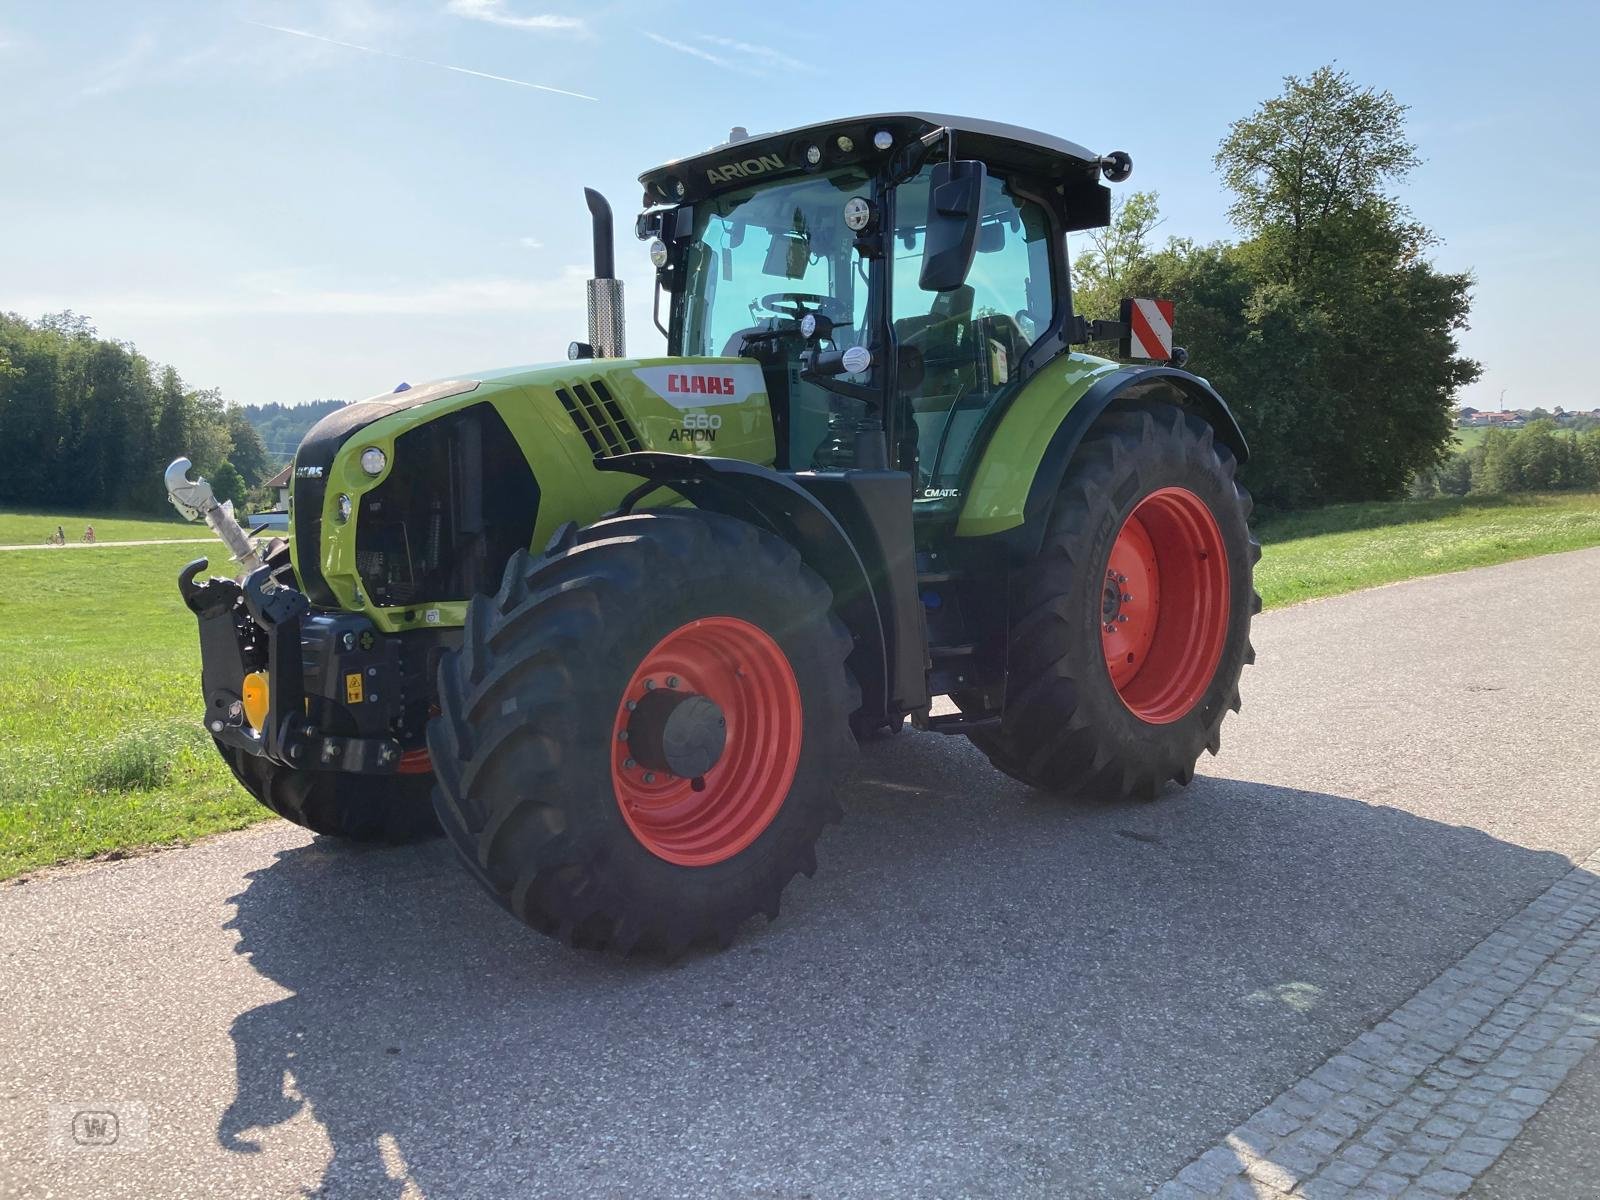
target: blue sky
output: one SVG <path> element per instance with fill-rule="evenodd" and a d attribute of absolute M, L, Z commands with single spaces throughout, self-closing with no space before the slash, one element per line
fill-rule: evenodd
<path fill-rule="evenodd" d="M 66 307 L 237 402 L 365 396 L 407 381 L 557 357 L 584 330 L 582 281 L 589 273 L 585 184 L 603 189 L 619 212 L 619 270 L 630 281 L 630 352 L 660 350 L 648 317 L 649 267 L 631 232 L 641 169 L 721 141 L 734 123 L 760 131 L 853 112 L 911 109 L 957 112 L 1038 127 L 1100 149 L 1132 152 L 1135 186 L 1160 191 L 1167 232 L 1206 240 L 1230 234 L 1211 156 L 1230 122 L 1279 89 L 1281 77 L 1332 61 L 1411 105 L 1410 128 L 1425 160 L 1402 195 L 1441 238 L 1436 263 L 1477 274 L 1475 314 L 1464 348 L 1485 363 L 1485 377 L 1463 399 L 1481 406 L 1600 406 L 1585 350 L 1600 243 L 1595 228 L 1600 112 L 1593 60 L 1600 8 L 1591 4 L 1249 3 L 829 3 L 751 5 L 515 0 L 178 0 L 144 3 L 0 2 L 0 307 L 32 316 Z"/>

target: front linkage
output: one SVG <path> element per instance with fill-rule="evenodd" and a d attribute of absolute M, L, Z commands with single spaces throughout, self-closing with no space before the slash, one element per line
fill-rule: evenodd
<path fill-rule="evenodd" d="M 321 677 L 360 681 L 355 696 L 372 696 L 372 701 L 345 705 L 363 718 L 362 726 L 386 727 L 395 709 L 380 702 L 387 684 L 398 684 L 400 665 L 393 640 L 377 637 L 364 619 L 311 616 L 305 595 L 272 579 L 274 566 L 265 564 L 238 580 L 216 578 L 196 583 L 196 576 L 210 565 L 203 557 L 187 565 L 179 576 L 180 594 L 199 620 L 207 728 L 220 743 L 296 768 L 374 774 L 391 774 L 401 767 L 402 747 L 397 738 L 376 731 L 356 736 L 331 735 L 314 724 L 304 680 L 307 657 Z"/>
<path fill-rule="evenodd" d="M 270 547 L 265 562 L 231 514 L 231 505 L 217 505 L 206 480 L 186 481 L 187 461 L 179 460 L 167 474 L 173 504 L 188 515 L 202 516 L 248 568 L 239 579 L 197 579 L 210 565 L 205 557 L 189 563 L 178 576 L 180 595 L 199 622 L 207 729 L 220 744 L 297 769 L 382 775 L 402 770 L 403 746 L 391 730 L 404 721 L 405 671 L 396 639 L 380 636 L 366 617 L 344 614 L 312 614 L 306 596 L 277 577 L 288 569 L 288 550 L 279 542 Z M 319 725 L 318 712 L 337 705 L 344 733 L 335 733 Z M 173 484 L 174 470 L 184 489 Z"/>

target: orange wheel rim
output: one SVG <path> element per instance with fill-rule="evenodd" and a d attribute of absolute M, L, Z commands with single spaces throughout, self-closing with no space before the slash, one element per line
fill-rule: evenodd
<path fill-rule="evenodd" d="M 1108 674 L 1121 700 L 1135 716 L 1150 724 L 1169 724 L 1188 714 L 1200 702 L 1213 679 L 1226 641 L 1230 612 L 1230 581 L 1226 553 L 1217 519 L 1199 496 L 1184 488 L 1167 487 L 1147 495 L 1126 518 L 1111 548 L 1101 600 L 1101 638 Z"/>
<path fill-rule="evenodd" d="M 653 855 L 682 866 L 707 866 L 732 858 L 754 842 L 778 814 L 793 781 L 802 744 L 803 714 L 798 685 L 788 658 L 774 640 L 757 626 L 735 618 L 718 616 L 691 621 L 668 634 L 648 652 L 628 682 L 619 701 L 612 732 L 611 776 L 617 804 L 631 832 Z"/>

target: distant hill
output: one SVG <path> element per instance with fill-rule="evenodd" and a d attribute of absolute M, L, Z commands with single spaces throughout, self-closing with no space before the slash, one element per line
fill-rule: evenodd
<path fill-rule="evenodd" d="M 304 435 L 318 420 L 344 405 L 344 401 L 326 399 L 291 406 L 273 402 L 262 405 L 243 405 L 238 407 L 260 436 L 270 461 L 276 466 L 281 466 L 291 459 Z"/>

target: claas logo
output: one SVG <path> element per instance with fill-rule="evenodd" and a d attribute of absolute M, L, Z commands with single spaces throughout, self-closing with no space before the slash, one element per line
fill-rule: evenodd
<path fill-rule="evenodd" d="M 709 395 L 731 396 L 736 394 L 735 383 L 732 377 L 682 373 L 670 373 L 667 377 L 667 391 L 671 393 L 687 393 Z"/>

